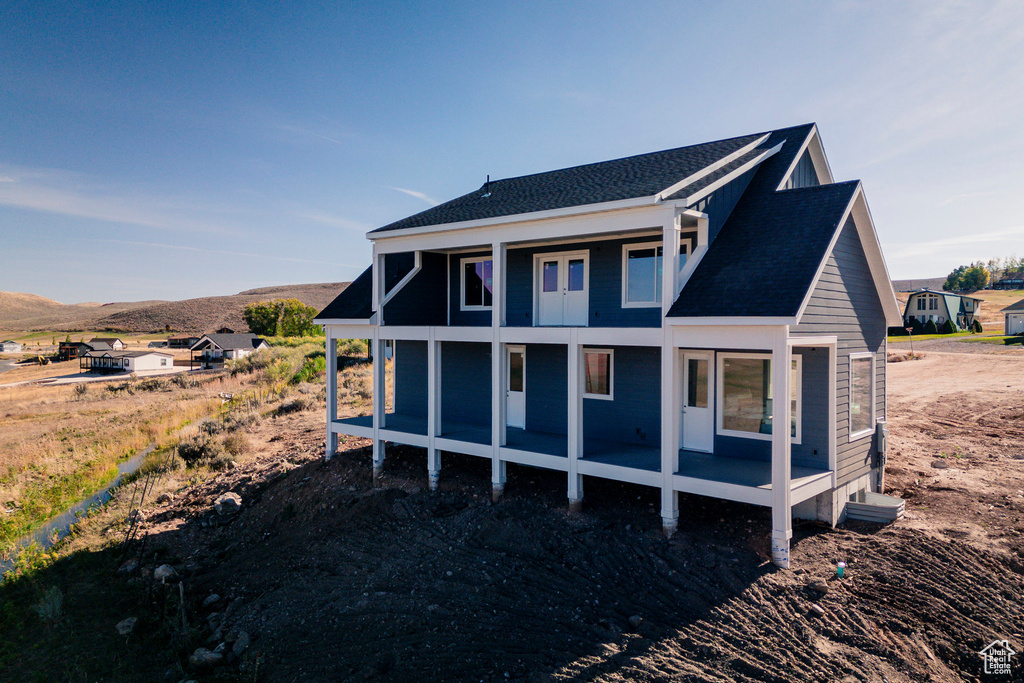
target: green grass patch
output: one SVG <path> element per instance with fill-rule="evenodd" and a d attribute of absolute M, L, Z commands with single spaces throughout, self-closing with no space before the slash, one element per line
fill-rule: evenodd
<path fill-rule="evenodd" d="M 1024 346 L 1024 335 L 996 335 L 994 336 L 988 336 L 980 337 L 964 340 L 965 341 L 999 345 L 1014 346 Z"/>
<path fill-rule="evenodd" d="M 950 334 L 917 334 L 913 335 L 913 341 L 925 341 L 939 339 L 960 339 L 966 337 L 978 336 L 976 333 L 968 332 L 957 332 Z M 910 335 L 902 335 L 898 336 L 887 336 L 888 343 L 904 342 L 909 343 L 911 339 Z"/>

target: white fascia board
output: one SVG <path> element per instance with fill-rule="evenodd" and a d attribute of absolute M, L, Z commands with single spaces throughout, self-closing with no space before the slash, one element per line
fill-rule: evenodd
<path fill-rule="evenodd" d="M 569 344 L 571 327 L 520 327 L 501 327 L 499 331 L 499 341 L 503 343 L 513 343 L 526 344 L 530 343 Z"/>
<path fill-rule="evenodd" d="M 576 206 L 475 220 L 391 230 L 378 233 L 371 231 L 366 234 L 367 239 L 377 242 L 384 242 L 397 238 L 412 236 L 492 227 L 534 221 L 619 210 L 654 205 L 658 203 L 654 195 L 636 198 Z"/>
<path fill-rule="evenodd" d="M 766 326 L 795 325 L 797 317 L 756 317 L 752 316 L 746 317 L 723 317 L 666 317 L 666 325 L 677 327 L 735 326 Z"/>
<path fill-rule="evenodd" d="M 770 133 L 766 133 L 761 137 L 750 143 L 725 156 L 684 179 L 672 185 L 660 192 L 656 196 L 657 200 L 661 201 L 700 179 L 737 159 L 741 156 L 754 149 L 760 145 L 770 137 Z"/>
<path fill-rule="evenodd" d="M 754 324 L 748 325 L 733 325 L 726 324 L 699 326 L 672 326 L 671 331 L 671 343 L 673 347 L 699 349 L 724 349 L 766 351 L 771 349 L 774 335 L 781 325 Z"/>
<path fill-rule="evenodd" d="M 673 474 L 672 479 L 673 490 L 681 492 L 761 506 L 770 507 L 772 500 L 771 489 L 764 487 L 756 487 Z"/>
<path fill-rule="evenodd" d="M 326 318 L 318 318 L 313 320 L 314 324 L 326 327 L 329 326 L 337 326 L 341 325 L 348 326 L 372 326 L 370 319 L 348 319 Z"/>
<path fill-rule="evenodd" d="M 481 342 L 491 343 L 493 335 L 492 326 L 488 325 L 486 326 L 439 326 L 434 328 L 435 341 Z"/>
<path fill-rule="evenodd" d="M 789 167 L 782 177 L 776 191 L 782 190 L 802 157 L 804 152 L 809 149 L 813 164 L 820 184 L 830 184 L 834 182 L 833 176 L 822 145 L 816 124 L 814 124 L 807 136 L 794 156 Z"/>
<path fill-rule="evenodd" d="M 686 206 L 690 206 L 744 174 L 778 152 L 784 143 L 783 142 L 770 149 L 766 150 L 761 154 L 699 191 L 685 198 L 683 202 Z"/>
<path fill-rule="evenodd" d="M 613 328 L 579 327 L 578 332 L 578 339 L 580 344 L 591 346 L 601 345 L 618 346 L 639 346 L 660 347 L 663 339 L 663 332 L 661 327 L 633 328 Z"/>
<path fill-rule="evenodd" d="M 836 346 L 838 343 L 838 337 L 835 335 L 811 335 L 791 334 L 787 341 L 790 346 L 801 347 Z"/>
<path fill-rule="evenodd" d="M 488 249 L 498 242 L 514 248 L 520 244 L 568 239 L 584 242 L 589 236 L 643 230 L 660 230 L 677 209 L 676 202 L 667 202 L 660 204 L 648 204 L 618 210 L 549 218 L 513 223 L 489 224 L 470 229 L 408 236 L 375 242 L 375 252 L 379 254 L 419 250 L 426 251 L 446 251 L 466 247 L 477 246 Z"/>
<path fill-rule="evenodd" d="M 428 340 L 428 326 L 393 326 L 385 325 L 377 327 L 379 338 L 383 340 Z"/>
<path fill-rule="evenodd" d="M 335 340 L 350 339 L 372 339 L 374 326 L 363 324 L 350 325 L 340 324 L 325 325 L 325 329 L 329 330 Z"/>

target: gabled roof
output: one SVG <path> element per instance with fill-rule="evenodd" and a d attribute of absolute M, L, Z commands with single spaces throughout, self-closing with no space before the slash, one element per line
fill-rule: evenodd
<path fill-rule="evenodd" d="M 123 345 L 123 341 L 116 337 L 106 338 L 102 337 L 92 338 L 89 343 L 100 342 L 105 343 L 112 346 L 114 342 L 121 342 Z"/>
<path fill-rule="evenodd" d="M 923 288 L 910 293 L 910 297 L 919 294 L 931 294 L 941 296 L 950 296 L 969 299 L 976 301 L 985 301 L 982 299 L 968 296 L 964 294 L 960 294 L 956 292 L 935 290 L 928 288 Z"/>
<path fill-rule="evenodd" d="M 454 223 L 653 196 L 660 192 L 757 142 L 767 133 L 744 136 L 529 175 L 487 182 L 475 191 L 372 231 L 371 234 L 410 228 Z M 729 172 L 716 169 L 722 175 Z"/>
<path fill-rule="evenodd" d="M 147 351 L 140 351 L 93 351 L 87 352 L 84 356 L 89 357 L 134 358 L 142 357 L 150 355 L 155 355 L 169 357 L 173 357 L 173 355 L 165 352 Z"/>
<path fill-rule="evenodd" d="M 769 193 L 756 201 L 741 202 L 708 249 L 668 313 L 668 317 L 792 317 L 796 316 L 841 223 L 859 185 L 858 181 L 852 181 Z"/>
<path fill-rule="evenodd" d="M 196 349 L 201 347 L 205 347 L 206 342 L 223 350 L 236 349 L 254 349 L 266 343 L 263 339 L 256 335 L 249 333 L 240 333 L 226 334 L 210 333 L 202 336 L 191 348 Z"/>
<path fill-rule="evenodd" d="M 373 314 L 372 305 L 372 266 L 366 269 L 352 282 L 326 307 L 316 316 L 315 320 L 369 320 Z"/>
<path fill-rule="evenodd" d="M 1001 312 L 1011 312 L 1021 310 L 1019 311 L 1024 311 L 1024 299 L 1023 299 L 1002 309 L 1001 308 Z"/>

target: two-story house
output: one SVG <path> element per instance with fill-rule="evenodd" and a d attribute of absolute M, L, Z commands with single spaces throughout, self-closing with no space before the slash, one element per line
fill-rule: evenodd
<path fill-rule="evenodd" d="M 581 504 L 585 475 L 659 488 L 664 529 L 670 534 L 678 527 L 680 491 L 772 508 L 772 558 L 787 567 L 793 515 L 839 522 L 847 501 L 879 486 L 881 429 L 885 419 L 885 343 L 887 327 L 902 320 L 860 182 L 834 183 L 815 124 L 806 125 L 488 183 L 458 198 L 370 232 L 373 263 L 316 318 L 328 335 L 327 457 L 336 450 L 338 434 L 372 438 L 375 473 L 385 464 L 385 442 L 424 447 L 430 487 L 437 487 L 443 451 L 466 454 L 491 461 L 493 495 L 502 495 L 508 462 L 564 471 L 570 507 Z M 393 400 L 385 402 L 387 363 L 375 363 L 373 416 L 338 419 L 336 341 L 345 338 L 370 338 L 377 359 L 393 344 Z"/>
<path fill-rule="evenodd" d="M 904 325 L 910 325 L 915 321 L 924 324 L 932 320 L 940 327 L 949 319 L 956 331 L 967 331 L 971 329 L 980 310 L 982 299 L 954 293 L 923 288 L 909 295 L 903 316 Z"/>

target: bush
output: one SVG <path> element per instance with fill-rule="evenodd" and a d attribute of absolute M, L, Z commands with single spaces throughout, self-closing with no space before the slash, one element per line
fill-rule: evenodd
<path fill-rule="evenodd" d="M 174 375 L 171 380 L 172 383 L 183 389 L 193 388 L 199 386 L 199 382 L 197 378 L 187 373 L 180 373 Z"/>
<path fill-rule="evenodd" d="M 226 430 L 230 432 L 259 426 L 262 422 L 262 416 L 256 410 L 245 410 L 241 411 L 233 411 L 224 418 L 224 426 Z"/>
<path fill-rule="evenodd" d="M 223 423 L 216 419 L 208 418 L 203 421 L 199 426 L 200 432 L 211 436 L 219 433 L 225 429 Z"/>
<path fill-rule="evenodd" d="M 912 333 L 918 335 L 923 333 L 924 326 L 918 318 L 914 318 L 911 323 Z"/>
<path fill-rule="evenodd" d="M 189 466 L 193 466 L 203 461 L 212 461 L 223 453 L 220 443 L 213 440 L 207 435 L 200 435 L 183 441 L 178 444 L 177 449 L 178 456 Z"/>
<path fill-rule="evenodd" d="M 293 398 L 282 403 L 276 410 L 276 415 L 286 415 L 291 413 L 300 412 L 308 409 L 313 406 L 313 401 L 305 397 L 300 396 Z"/>
<path fill-rule="evenodd" d="M 251 446 L 247 437 L 241 433 L 232 433 L 225 436 L 222 441 L 224 449 L 228 454 L 236 458 L 246 454 L 250 451 Z"/>
<path fill-rule="evenodd" d="M 164 390 L 166 386 L 164 381 L 154 377 L 141 380 L 137 384 L 137 388 L 141 391 L 160 391 Z"/>
<path fill-rule="evenodd" d="M 908 333 L 905 327 L 899 326 L 894 326 L 888 328 L 887 336 L 908 336 Z"/>
<path fill-rule="evenodd" d="M 939 333 L 938 328 L 934 320 L 930 320 L 923 326 L 923 333 L 930 335 L 937 334 Z"/>
<path fill-rule="evenodd" d="M 982 333 L 983 329 L 981 324 L 979 320 L 975 319 L 972 325 L 972 331 L 976 333 Z"/>
<path fill-rule="evenodd" d="M 302 367 L 292 378 L 291 383 L 296 384 L 310 382 L 324 375 L 326 371 L 326 360 L 322 352 L 319 355 L 311 354 L 311 357 L 307 357 Z"/>
<path fill-rule="evenodd" d="M 952 334 L 956 332 L 956 329 L 953 324 L 951 320 L 946 320 L 942 325 L 940 329 L 940 334 Z"/>

